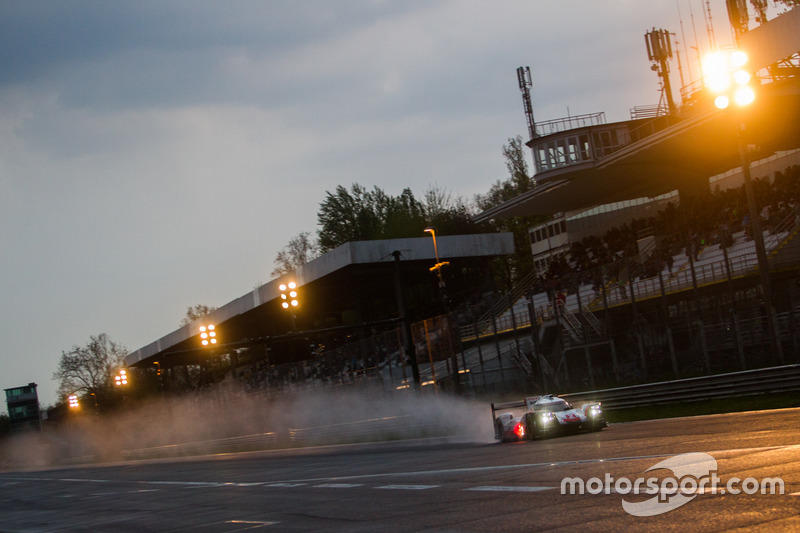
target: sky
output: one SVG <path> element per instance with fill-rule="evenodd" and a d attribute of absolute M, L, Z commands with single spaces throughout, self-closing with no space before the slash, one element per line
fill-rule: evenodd
<path fill-rule="evenodd" d="M 42 406 L 55 404 L 57 384 L 52 378 L 62 353 L 102 333 L 133 351 L 177 329 L 189 306 L 203 304 L 219 307 L 270 280 L 276 254 L 299 232 L 317 232 L 317 211 L 327 192 L 356 183 L 397 195 L 408 186 L 419 199 L 432 186 L 468 200 L 508 177 L 501 149 L 511 137 L 529 138 L 515 69 L 531 66 L 533 111 L 536 121 L 604 111 L 609 122 L 628 119 L 631 107 L 658 103 L 660 86 L 647 58 L 643 36 L 652 27 L 668 29 L 688 44 L 703 49 L 709 45 L 701 0 L 494 0 L 374 0 L 146 1 L 0 0 L 0 388 L 37 383 Z M 718 43 L 732 40 L 723 0 L 713 0 L 711 18 Z"/>

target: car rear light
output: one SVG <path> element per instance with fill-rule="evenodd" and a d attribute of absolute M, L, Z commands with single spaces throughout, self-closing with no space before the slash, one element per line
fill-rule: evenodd
<path fill-rule="evenodd" d="M 525 430 L 524 425 L 520 422 L 518 422 L 515 427 L 514 429 L 514 433 L 516 434 L 518 438 L 523 438 L 525 435 Z"/>

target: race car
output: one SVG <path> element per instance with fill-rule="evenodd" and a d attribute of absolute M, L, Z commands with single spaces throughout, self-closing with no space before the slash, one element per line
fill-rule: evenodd
<path fill-rule="evenodd" d="M 601 402 L 583 403 L 580 408 L 575 408 L 564 399 L 553 395 L 527 397 L 523 402 L 514 402 L 499 404 L 491 404 L 495 438 L 503 442 L 531 440 L 569 432 L 588 431 L 599 431 L 608 425 L 601 408 Z M 518 416 L 511 412 L 507 412 L 497 415 L 498 410 L 525 407 L 525 412 Z"/>

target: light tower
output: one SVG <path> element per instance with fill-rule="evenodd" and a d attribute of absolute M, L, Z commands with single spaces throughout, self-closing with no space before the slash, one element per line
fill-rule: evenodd
<path fill-rule="evenodd" d="M 734 122 L 737 135 L 737 140 L 751 231 L 755 247 L 762 294 L 772 351 L 779 365 L 784 363 L 783 352 L 774 307 L 771 281 L 760 217 L 760 210 L 757 204 L 753 190 L 748 149 L 745 139 L 744 109 L 756 100 L 756 91 L 752 85 L 753 77 L 748 67 L 748 58 L 746 53 L 739 49 L 714 51 L 703 60 L 704 85 L 714 99 L 714 103 L 717 108 L 729 113 Z"/>
<path fill-rule="evenodd" d="M 534 139 L 538 136 L 536 130 L 535 122 L 530 93 L 530 89 L 532 85 L 531 71 L 529 66 L 524 67 L 518 67 L 517 72 L 518 82 L 519 88 L 522 94 L 523 104 L 530 140 Z M 535 154 L 532 147 L 532 157 L 535 169 Z"/>
<path fill-rule="evenodd" d="M 216 333 L 215 329 L 215 325 L 211 324 L 206 326 L 202 326 L 199 328 L 201 340 L 201 344 L 205 347 L 209 346 L 214 345 L 218 342 Z"/>
<path fill-rule="evenodd" d="M 296 331 L 297 327 L 296 324 L 297 320 L 296 311 L 299 306 L 299 300 L 298 287 L 296 281 L 291 281 L 279 285 L 281 304 L 282 308 L 291 312 L 292 324 L 292 329 Z"/>
<path fill-rule="evenodd" d="M 299 305 L 297 286 L 296 282 L 290 280 L 287 284 L 280 284 L 279 288 L 281 292 L 280 296 L 282 301 L 281 305 L 284 309 L 295 308 Z"/>
<path fill-rule="evenodd" d="M 120 369 L 118 374 L 115 377 L 115 386 L 125 386 L 128 384 L 128 380 L 127 373 L 126 369 Z"/>

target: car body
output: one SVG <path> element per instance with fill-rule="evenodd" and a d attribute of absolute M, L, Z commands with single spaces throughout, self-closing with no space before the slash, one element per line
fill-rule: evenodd
<path fill-rule="evenodd" d="M 523 402 L 514 402 L 503 404 L 492 404 L 492 415 L 496 439 L 505 442 L 545 438 L 552 435 L 585 431 L 598 431 L 607 426 L 607 422 L 603 413 L 600 402 L 584 403 L 577 409 L 564 399 L 553 395 L 527 397 Z M 499 410 L 524 407 L 525 411 L 521 415 L 510 412 L 495 414 Z"/>

